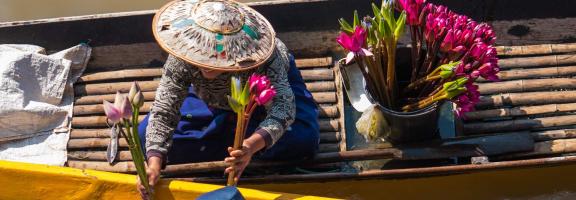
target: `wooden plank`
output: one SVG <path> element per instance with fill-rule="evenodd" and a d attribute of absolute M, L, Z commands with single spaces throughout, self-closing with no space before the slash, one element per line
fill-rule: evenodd
<path fill-rule="evenodd" d="M 101 128 L 108 127 L 106 120 L 107 120 L 106 116 L 77 116 L 72 118 L 72 127 L 75 128 Z M 142 115 L 138 117 L 140 121 L 144 119 L 146 115 Z"/>
<path fill-rule="evenodd" d="M 104 114 L 103 104 L 96 104 L 94 105 L 80 105 L 74 106 L 73 112 L 74 116 L 83 115 L 100 115 Z M 144 102 L 143 106 L 139 109 L 140 114 L 148 113 L 150 110 L 152 106 L 153 102 Z"/>
<path fill-rule="evenodd" d="M 85 138 L 109 138 L 110 136 L 110 129 L 106 128 L 104 129 L 72 129 L 70 133 L 70 139 Z"/>
<path fill-rule="evenodd" d="M 479 92 L 482 94 L 492 94 L 514 92 L 523 92 L 542 91 L 546 91 L 564 89 L 576 89 L 576 79 L 566 78 L 552 78 L 548 79 L 538 79 L 518 80 L 508 81 L 489 83 L 483 83 L 479 84 Z"/>
<path fill-rule="evenodd" d="M 102 72 L 89 73 L 81 76 L 76 83 L 83 83 L 101 81 L 108 81 L 121 79 L 142 78 L 146 78 L 161 77 L 162 73 L 162 68 L 143 68 L 139 69 L 134 69 L 118 70 Z"/>
<path fill-rule="evenodd" d="M 543 68 L 525 69 L 510 70 L 506 71 L 502 71 L 498 73 L 499 78 L 504 81 L 509 80 L 525 79 L 538 78 L 552 77 L 563 76 L 571 76 L 576 75 L 576 66 L 566 66 L 562 67 L 547 67 Z M 487 80 L 481 78 L 476 80 L 480 82 L 487 82 Z"/>
<path fill-rule="evenodd" d="M 576 103 L 571 103 L 567 104 L 554 104 L 535 106 L 516 107 L 510 108 L 493 109 L 487 110 L 475 111 L 466 113 L 466 120 L 477 120 L 493 118 L 502 117 L 514 117 L 531 115 L 548 114 L 560 113 L 576 111 Z"/>
<path fill-rule="evenodd" d="M 100 148 L 104 148 L 104 152 L 110 141 L 110 139 L 108 138 L 85 138 L 81 139 L 71 139 L 69 140 L 67 148 L 70 149 L 85 149 Z M 129 146 L 128 145 L 125 139 L 121 138 L 119 140 L 118 146 L 121 147 L 126 148 Z"/>
<path fill-rule="evenodd" d="M 525 68 L 535 67 L 554 66 L 565 65 L 576 64 L 576 54 L 566 54 L 564 55 L 548 55 L 544 56 L 524 57 L 515 58 L 499 59 L 498 63 L 502 69 Z"/>
<path fill-rule="evenodd" d="M 563 53 L 576 52 L 576 43 L 565 43 L 563 44 L 540 44 L 536 45 L 514 46 L 497 46 L 497 51 L 499 56 L 524 56 L 533 55 L 554 54 Z"/>
<path fill-rule="evenodd" d="M 341 115 L 340 114 L 337 106 L 319 106 L 319 118 L 337 118 Z"/>
<path fill-rule="evenodd" d="M 133 83 L 134 82 L 118 82 L 114 83 L 107 83 L 85 84 L 78 84 L 74 86 L 75 94 L 77 96 L 89 96 L 96 95 L 111 94 L 115 94 L 118 90 L 122 93 L 128 93 Z M 155 91 L 159 85 L 159 81 L 139 81 L 138 83 L 140 87 L 142 92 L 146 92 Z"/>
<path fill-rule="evenodd" d="M 340 148 L 338 144 L 325 143 L 321 143 L 319 146 L 319 148 L 318 152 L 321 153 L 335 152 L 339 152 L 340 150 Z"/>
<path fill-rule="evenodd" d="M 564 115 L 562 116 L 544 117 L 529 119 L 519 119 L 500 121 L 489 122 L 485 122 L 467 123 L 463 125 L 465 134 L 473 134 L 490 133 L 499 132 L 514 131 L 531 130 L 541 128 L 561 127 L 563 126 L 576 125 L 576 115 Z"/>
<path fill-rule="evenodd" d="M 335 83 L 332 81 L 320 81 L 316 82 L 306 82 L 305 84 L 307 88 L 310 92 L 322 92 L 335 91 L 336 89 Z"/>
<path fill-rule="evenodd" d="M 313 98 L 316 102 L 321 104 L 328 103 L 336 103 L 337 101 L 337 96 L 335 92 L 315 92 L 317 93 L 312 93 Z"/>
<path fill-rule="evenodd" d="M 71 160 L 75 160 L 94 161 L 107 161 L 106 151 L 68 151 L 68 159 Z M 116 156 L 116 160 L 114 161 L 132 161 L 132 159 L 130 151 L 126 150 L 120 150 Z"/>
<path fill-rule="evenodd" d="M 324 132 L 320 133 L 320 143 L 336 143 L 340 142 L 341 138 L 341 137 L 339 132 Z"/>
<path fill-rule="evenodd" d="M 105 95 L 99 95 L 87 96 L 77 97 L 75 101 L 76 106 L 77 105 L 85 105 L 96 104 L 100 104 L 105 100 L 111 102 L 113 102 L 115 98 L 115 94 L 107 94 Z M 147 101 L 153 101 L 155 97 L 155 92 L 143 92 L 144 100 Z"/>
<path fill-rule="evenodd" d="M 504 106 L 512 106 L 535 105 L 549 104 L 562 103 L 572 103 L 576 102 L 576 91 L 549 91 L 545 92 L 538 92 L 516 93 L 509 93 L 484 96 L 481 97 L 479 102 L 477 105 L 478 108 L 488 108 Z"/>
<path fill-rule="evenodd" d="M 108 162 L 88 161 L 82 161 L 70 160 L 66 162 L 68 167 L 83 169 L 90 169 L 94 170 L 111 172 L 124 173 L 132 173 L 136 172 L 136 169 L 133 163 L 134 162 L 129 161 L 119 162 L 113 163 L 111 166 Z"/>
<path fill-rule="evenodd" d="M 339 120 L 332 120 L 320 119 L 318 122 L 320 130 L 320 132 L 337 132 L 341 131 L 340 123 Z"/>
<path fill-rule="evenodd" d="M 309 69 L 305 70 L 300 70 L 301 73 L 304 80 L 305 81 L 324 81 L 328 80 L 333 81 L 335 76 L 334 75 L 333 71 L 330 69 Z"/>
<path fill-rule="evenodd" d="M 325 67 L 329 67 L 333 65 L 332 57 L 323 57 L 321 58 L 317 58 L 299 59 L 295 59 L 296 66 L 301 69 L 308 68 Z"/>

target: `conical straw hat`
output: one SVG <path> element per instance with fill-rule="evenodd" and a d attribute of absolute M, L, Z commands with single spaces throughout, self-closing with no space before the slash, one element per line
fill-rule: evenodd
<path fill-rule="evenodd" d="M 250 69 L 262 65 L 272 56 L 275 48 L 275 32 L 269 22 L 259 13 L 253 9 L 236 1 L 226 0 L 177 0 L 169 3 L 160 9 L 156 14 L 153 21 L 153 33 L 156 40 L 163 49 L 171 54 L 196 66 L 211 69 L 229 71 L 236 71 Z"/>

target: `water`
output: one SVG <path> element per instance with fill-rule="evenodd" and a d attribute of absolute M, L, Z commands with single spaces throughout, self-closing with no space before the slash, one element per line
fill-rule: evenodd
<path fill-rule="evenodd" d="M 336 182 L 313 184 L 289 184 L 249 185 L 243 187 L 247 187 L 272 191 L 296 193 L 354 199 L 439 199 L 467 199 L 536 200 L 546 199 L 561 200 L 576 199 L 576 165 L 556 167 L 488 172 L 453 176 L 399 180 L 383 180 Z M 0 0 L 0 22 L 7 21 L 26 20 L 101 13 L 156 9 L 168 1 L 164 0 L 50 0 L 43 1 L 28 0 Z"/>

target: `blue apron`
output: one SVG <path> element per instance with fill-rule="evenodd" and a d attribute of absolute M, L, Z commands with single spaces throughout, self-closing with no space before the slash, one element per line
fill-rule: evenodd
<path fill-rule="evenodd" d="M 181 118 L 174 132 L 172 146 L 168 153 L 168 163 L 173 164 L 199 162 L 222 160 L 228 156 L 227 147 L 233 146 L 236 113 L 228 111 L 209 107 L 195 95 L 192 85 L 181 107 Z M 314 101 L 311 94 L 307 89 L 292 56 L 290 56 L 290 69 L 288 73 L 288 79 L 295 96 L 296 108 L 296 116 L 294 122 L 274 145 L 260 152 L 255 158 L 267 160 L 285 160 L 302 159 L 313 156 L 318 151 L 319 139 L 318 110 L 317 105 Z M 252 134 L 266 115 L 264 107 L 258 107 L 254 113 L 247 130 L 247 137 Z M 142 146 L 145 147 L 145 134 L 149 116 L 146 116 L 139 126 L 139 133 L 142 140 Z"/>

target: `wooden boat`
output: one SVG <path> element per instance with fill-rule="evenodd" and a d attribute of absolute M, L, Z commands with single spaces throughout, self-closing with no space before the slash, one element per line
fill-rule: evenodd
<path fill-rule="evenodd" d="M 0 181 L 4 186 L 0 195 L 0 199 L 44 199 L 76 199 L 80 200 L 89 199 L 138 199 L 139 194 L 135 189 L 135 176 L 131 175 L 90 170 L 83 170 L 65 167 L 60 167 L 4 161 L 0 161 Z M 156 199 L 195 199 L 200 195 L 217 189 L 221 187 L 216 185 L 176 181 L 162 180 L 159 186 L 155 187 L 155 195 Z M 246 199 L 302 199 L 313 200 L 330 199 L 325 198 L 282 193 L 267 192 L 250 189 L 240 189 L 240 191 Z"/>
<path fill-rule="evenodd" d="M 541 11 L 538 1 L 489 1 L 475 0 L 463 2 L 457 1 L 435 1 L 479 20 L 489 20 L 498 35 L 502 83 L 480 83 L 480 89 L 483 96 L 476 112 L 469 113 L 468 120 L 462 121 L 462 138 L 431 142 L 410 146 L 359 149 L 354 147 L 354 114 L 344 97 L 335 61 L 343 54 L 334 39 L 338 33 L 337 18 L 350 15 L 355 9 L 362 13 L 369 13 L 369 0 L 281 0 L 249 4 L 269 18 L 282 39 L 294 53 L 307 85 L 320 107 L 321 144 L 319 154 L 313 159 L 301 161 L 273 162 L 253 161 L 241 183 L 304 182 L 317 182 L 364 179 L 389 179 L 461 174 L 485 171 L 576 164 L 576 128 L 576 115 L 571 114 L 576 110 L 575 80 L 568 78 L 576 74 L 576 44 L 569 43 L 576 37 L 572 30 L 576 22 L 572 12 L 554 5 L 545 5 L 556 12 Z M 68 167 L 123 173 L 134 173 L 135 169 L 130 161 L 130 156 L 122 142 L 117 163 L 110 165 L 104 160 L 108 137 L 101 103 L 103 98 L 111 101 L 116 90 L 127 92 L 131 81 L 139 80 L 147 102 L 141 112 L 148 113 L 160 77 L 161 67 L 167 55 L 155 43 L 150 30 L 153 11 L 142 11 L 6 23 L 0 24 L 0 43 L 28 43 L 40 45 L 54 51 L 87 41 L 94 47 L 92 57 L 85 74 L 75 86 L 76 99 L 70 140 L 68 144 L 69 154 Z M 221 171 L 225 168 L 223 161 L 174 165 L 169 165 L 163 173 L 167 177 L 196 182 L 222 183 Z M 362 161 L 379 161 L 375 168 L 362 168 Z M 508 15 L 509 10 L 521 11 L 532 15 Z M 566 1 L 563 5 L 572 5 L 576 2 Z"/>

